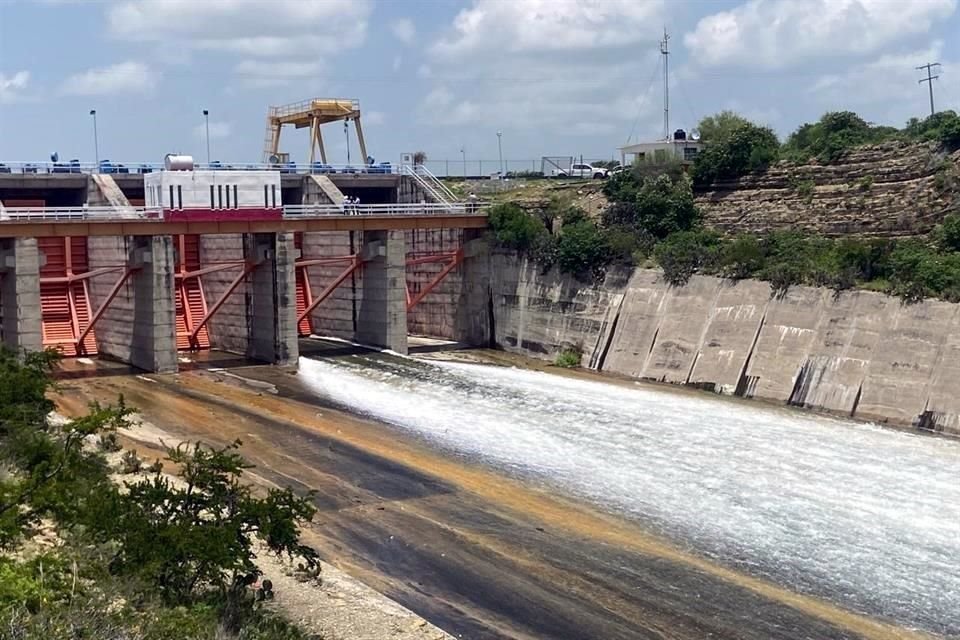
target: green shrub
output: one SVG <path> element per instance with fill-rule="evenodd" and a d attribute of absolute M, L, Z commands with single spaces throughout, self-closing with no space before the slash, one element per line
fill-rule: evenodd
<path fill-rule="evenodd" d="M 796 161 L 804 161 L 814 157 L 824 164 L 828 164 L 836 160 L 845 152 L 858 146 L 877 143 L 896 138 L 901 134 L 895 128 L 875 126 L 868 123 L 855 113 L 847 111 L 825 113 L 818 122 L 805 124 L 799 127 L 788 139 L 784 145 L 784 156 Z"/>
<path fill-rule="evenodd" d="M 557 244 L 556 262 L 561 272 L 573 275 L 582 279 L 597 279 L 603 276 L 603 269 L 613 260 L 613 253 L 605 235 L 591 220 L 580 220 L 572 224 L 564 225 L 561 229 Z"/>
<path fill-rule="evenodd" d="M 127 450 L 121 458 L 121 465 L 120 472 L 126 475 L 139 473 L 143 468 L 143 462 L 134 450 Z"/>
<path fill-rule="evenodd" d="M 940 248 L 945 251 L 960 251 L 960 215 L 954 214 L 950 214 L 944 218 L 943 222 L 935 230 L 934 235 Z"/>
<path fill-rule="evenodd" d="M 779 141 L 772 129 L 756 125 L 749 122 L 736 127 L 721 138 L 709 144 L 697 155 L 692 172 L 694 184 L 702 187 L 709 185 L 718 180 L 734 179 L 751 172 L 765 168 L 776 161 L 779 155 Z"/>
<path fill-rule="evenodd" d="M 960 117 L 953 110 L 946 110 L 932 115 L 922 120 L 913 117 L 907 124 L 903 133 L 909 138 L 924 141 L 936 141 L 953 151 L 960 147 Z"/>
<path fill-rule="evenodd" d="M 555 359 L 554 366 L 565 368 L 576 368 L 580 367 L 582 359 L 582 350 L 575 347 L 567 347 L 558 353 Z"/>
<path fill-rule="evenodd" d="M 534 247 L 541 236 L 547 233 L 547 229 L 541 220 L 529 214 L 515 204 L 508 203 L 494 206 L 489 211 L 489 223 L 496 241 L 500 246 L 522 252 L 527 252 Z"/>
<path fill-rule="evenodd" d="M 721 259 L 723 275 L 730 278 L 740 279 L 752 277 L 763 268 L 765 257 L 763 248 L 755 235 L 743 235 L 735 238 L 724 245 Z"/>
<path fill-rule="evenodd" d="M 810 204 L 813 200 L 815 188 L 815 183 L 811 180 L 799 180 L 795 179 L 791 181 L 791 185 L 795 192 L 805 203 Z"/>
<path fill-rule="evenodd" d="M 716 267 L 720 246 L 720 237 L 715 232 L 704 230 L 682 231 L 672 234 L 656 246 L 654 253 L 656 261 L 660 266 L 668 283 L 675 286 L 681 286 L 687 283 L 692 275 L 701 271 L 709 271 Z"/>
<path fill-rule="evenodd" d="M 602 215 L 604 226 L 634 229 L 635 233 L 647 234 L 658 239 L 662 239 L 677 231 L 689 230 L 699 223 L 700 213 L 696 206 L 689 179 L 684 177 L 675 182 L 664 174 L 654 179 L 646 179 L 634 194 L 633 201 L 618 202 L 607 208 Z"/>
<path fill-rule="evenodd" d="M 154 586 L 168 603 L 186 603 L 203 589 L 212 588 L 230 594 L 242 593 L 248 577 L 257 573 L 253 551 L 255 541 L 260 540 L 271 552 L 302 556 L 312 563 L 317 554 L 297 541 L 299 523 L 310 519 L 315 511 L 309 499 L 295 496 L 291 490 L 270 489 L 265 498 L 258 498 L 240 478 L 244 470 L 251 468 L 236 451 L 240 443 L 217 449 L 199 444 L 184 444 L 167 450 L 167 458 L 177 466 L 181 482 L 173 483 L 161 474 L 126 485 L 127 492 L 112 491 L 98 498 L 92 529 L 99 540 L 115 542 L 117 549 L 110 567 L 120 575 L 133 576 Z"/>
<path fill-rule="evenodd" d="M 861 191 L 869 191 L 872 187 L 874 183 L 874 178 L 871 174 L 863 177 L 858 181 L 858 189 Z"/>

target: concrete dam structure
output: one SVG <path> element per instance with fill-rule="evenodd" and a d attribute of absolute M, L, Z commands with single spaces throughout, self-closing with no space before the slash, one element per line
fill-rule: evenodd
<path fill-rule="evenodd" d="M 475 240 L 487 223 L 484 213 L 443 197 L 433 176 L 410 169 L 406 174 L 384 174 L 379 167 L 366 173 L 288 175 L 275 170 L 234 169 L 170 170 L 140 174 L 7 173 L 0 178 L 0 336 L 4 345 L 16 349 L 58 348 L 65 356 L 104 355 L 150 372 L 175 372 L 180 352 L 212 348 L 242 354 L 250 359 L 275 364 L 296 364 L 299 336 L 321 333 L 403 353 L 407 351 L 408 316 L 453 270 L 469 271 L 469 263 L 482 252 Z M 362 195 L 365 205 L 349 197 L 349 193 Z"/>
<path fill-rule="evenodd" d="M 716 392 L 821 410 L 863 419 L 960 435 L 960 401 L 956 386 L 960 357 L 960 305 L 931 300 L 906 305 L 897 298 L 866 291 L 835 292 L 827 289 L 798 286 L 774 296 L 768 283 L 752 280 L 734 281 L 695 275 L 685 287 L 668 286 L 657 269 L 613 270 L 602 285 L 588 285 L 553 272 L 544 274 L 533 263 L 503 254 L 492 256 L 489 282 L 496 343 L 506 349 L 551 359 L 562 348 L 581 348 L 584 367 L 646 380 L 708 389 Z"/>

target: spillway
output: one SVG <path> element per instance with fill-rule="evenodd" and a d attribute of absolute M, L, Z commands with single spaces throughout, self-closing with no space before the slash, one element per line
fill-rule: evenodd
<path fill-rule="evenodd" d="M 846 608 L 938 634 L 960 634 L 960 442 L 753 404 L 644 386 L 609 383 L 512 368 L 375 355 L 332 360 L 300 359 L 300 377 L 313 392 L 330 402 L 397 427 L 452 453 L 587 501 L 635 521 L 677 545 L 794 590 L 819 596 Z"/>

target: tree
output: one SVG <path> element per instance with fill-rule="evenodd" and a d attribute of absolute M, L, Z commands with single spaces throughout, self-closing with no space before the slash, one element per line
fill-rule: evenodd
<path fill-rule="evenodd" d="M 717 180 L 734 179 L 753 171 L 763 169 L 775 162 L 779 154 L 779 141 L 772 129 L 756 125 L 747 121 L 736 128 L 719 130 L 716 135 L 725 136 L 707 146 L 697 155 L 692 172 L 694 183 L 699 186 L 706 186 Z M 723 122 L 724 127 L 733 127 L 734 120 L 726 118 Z"/>
<path fill-rule="evenodd" d="M 666 175 L 661 175 L 655 179 L 646 179 L 634 195 L 632 202 L 619 202 L 607 208 L 602 215 L 603 224 L 610 228 L 630 229 L 639 234 L 648 234 L 658 239 L 662 239 L 677 231 L 688 230 L 696 226 L 700 220 L 700 213 L 696 206 L 689 179 L 682 177 L 675 182 Z M 622 193 L 629 194 L 627 187 L 622 187 Z"/>
<path fill-rule="evenodd" d="M 705 117 L 700 122 L 698 126 L 701 141 L 708 144 L 721 143 L 728 139 L 737 131 L 742 128 L 754 126 L 749 120 L 730 110 L 724 110 L 714 115 Z"/>
<path fill-rule="evenodd" d="M 503 247 L 523 252 L 531 251 L 538 243 L 540 237 L 548 233 L 543 221 L 529 214 L 518 206 L 510 203 L 493 206 L 489 211 L 488 220 L 497 244 Z"/>
<path fill-rule="evenodd" d="M 691 276 L 700 271 L 711 268 L 717 261 L 720 244 L 720 236 L 714 232 L 705 230 L 683 231 L 672 234 L 662 242 L 656 246 L 654 253 L 657 262 L 663 271 L 666 281 L 673 286 L 683 286 L 688 282 Z"/>
<path fill-rule="evenodd" d="M 89 436 L 127 425 L 130 412 L 122 403 L 115 407 L 103 407 L 93 403 L 88 414 L 64 424 L 51 424 L 46 417 L 54 407 L 46 395 L 52 384 L 50 373 L 58 357 L 54 352 L 16 354 L 0 348 L 0 465 L 14 472 L 0 479 L 0 546 L 9 546 L 22 536 L 26 528 L 45 517 L 53 517 L 67 528 L 77 523 L 90 501 L 108 482 L 106 465 L 101 455 L 84 449 L 83 442 Z"/>
<path fill-rule="evenodd" d="M 298 497 L 289 488 L 268 490 L 265 497 L 257 497 L 249 485 L 241 481 L 242 472 L 253 467 L 236 452 L 240 441 L 222 448 L 214 448 L 199 444 L 184 443 L 167 451 L 167 459 L 178 468 L 180 481 L 174 482 L 158 471 L 150 478 L 126 484 L 127 493 L 114 490 L 101 497 L 90 526 L 101 541 L 114 541 L 117 550 L 109 566 L 116 574 L 136 576 L 154 585 L 168 603 L 187 603 L 202 590 L 214 588 L 227 597 L 228 603 L 239 601 L 258 570 L 255 564 L 254 544 L 258 540 L 270 553 L 301 557 L 312 563 L 316 562 L 316 552 L 299 543 L 299 523 L 310 520 L 315 511 L 309 497 Z"/>
<path fill-rule="evenodd" d="M 613 254 L 605 234 L 591 220 L 583 219 L 562 226 L 557 245 L 557 264 L 561 272 L 571 274 L 582 279 L 596 279 L 602 276 L 604 267 L 613 259 Z"/>
<path fill-rule="evenodd" d="M 897 137 L 900 133 L 894 127 L 877 126 L 871 125 L 853 111 L 826 112 L 817 123 L 807 123 L 799 127 L 788 139 L 784 146 L 784 154 L 795 161 L 804 161 L 815 156 L 820 163 L 827 164 L 833 162 L 850 149 L 866 144 L 874 144 Z"/>

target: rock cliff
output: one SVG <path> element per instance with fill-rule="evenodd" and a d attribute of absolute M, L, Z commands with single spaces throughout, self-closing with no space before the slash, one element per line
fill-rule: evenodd
<path fill-rule="evenodd" d="M 781 162 L 766 171 L 716 185 L 711 189 L 697 194 L 697 201 L 709 226 L 728 232 L 762 232 L 786 228 L 804 229 L 829 235 L 904 236 L 926 233 L 948 213 L 960 211 L 960 151 L 948 155 L 933 144 L 891 142 L 852 151 L 827 166 L 816 162 L 800 165 Z"/>

